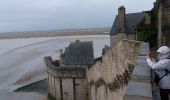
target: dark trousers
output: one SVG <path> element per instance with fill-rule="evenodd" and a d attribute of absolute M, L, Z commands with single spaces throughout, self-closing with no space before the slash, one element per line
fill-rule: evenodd
<path fill-rule="evenodd" d="M 160 89 L 160 92 L 161 100 L 169 100 L 168 97 L 168 96 L 170 93 L 170 89 Z"/>

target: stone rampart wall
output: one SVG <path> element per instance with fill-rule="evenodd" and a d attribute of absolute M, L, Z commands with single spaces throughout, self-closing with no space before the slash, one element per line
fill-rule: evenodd
<path fill-rule="evenodd" d="M 139 53 L 140 43 L 132 40 L 123 40 L 123 39 L 122 35 L 121 37 L 118 36 L 117 40 L 114 41 L 114 45 L 108 48 L 110 49 L 102 56 L 102 61 L 99 61 L 94 64 L 87 72 L 87 76 L 89 87 L 89 92 L 90 100 L 122 100 L 125 92 L 126 86 L 128 82 L 131 78 L 131 76 L 135 63 L 135 59 Z"/>

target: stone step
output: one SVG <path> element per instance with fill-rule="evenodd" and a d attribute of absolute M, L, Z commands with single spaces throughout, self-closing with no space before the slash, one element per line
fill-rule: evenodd
<path fill-rule="evenodd" d="M 145 55 L 145 56 L 149 53 L 147 52 L 140 52 L 139 56 L 140 55 Z"/>
<path fill-rule="evenodd" d="M 150 68 L 148 67 L 135 67 L 133 71 L 132 75 L 136 75 L 147 76 L 151 76 Z"/>
<path fill-rule="evenodd" d="M 131 82 L 135 82 L 146 83 L 151 83 L 151 77 L 149 76 L 135 75 L 133 75 L 131 81 Z"/>
<path fill-rule="evenodd" d="M 145 46 L 141 46 L 140 49 L 141 50 L 150 51 L 148 50 L 150 49 Z"/>
<path fill-rule="evenodd" d="M 149 49 L 150 48 L 146 45 L 141 45 L 140 48 L 145 48 Z"/>
<path fill-rule="evenodd" d="M 148 42 L 144 42 L 140 45 L 143 46 L 148 46 L 149 48 L 149 43 Z"/>
<path fill-rule="evenodd" d="M 124 100 L 152 100 L 152 98 L 150 97 L 137 96 L 132 95 L 134 96 L 129 95 L 125 95 L 123 99 Z"/>
<path fill-rule="evenodd" d="M 137 67 L 143 67 L 148 68 L 149 71 L 150 69 L 150 67 L 146 64 L 142 63 L 138 63 L 134 66 Z"/>
<path fill-rule="evenodd" d="M 137 59 L 145 59 L 146 56 L 138 56 Z"/>
<path fill-rule="evenodd" d="M 147 63 L 145 59 L 137 59 L 136 62 L 138 64 L 146 64 L 147 66 Z"/>
<path fill-rule="evenodd" d="M 149 52 L 149 48 L 140 48 L 140 52 Z"/>
<path fill-rule="evenodd" d="M 147 61 L 144 59 L 137 59 L 137 61 L 136 59 L 137 63 L 146 63 L 147 65 Z"/>
<path fill-rule="evenodd" d="M 150 83 L 146 83 L 134 82 L 130 82 L 129 81 L 128 86 L 126 90 L 126 95 L 136 96 L 151 97 L 152 97 L 152 89 L 151 91 L 152 87 Z"/>

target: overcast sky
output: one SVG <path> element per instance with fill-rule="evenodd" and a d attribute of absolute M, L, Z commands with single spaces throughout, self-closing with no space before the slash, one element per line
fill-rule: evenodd
<path fill-rule="evenodd" d="M 30 31 L 36 31 L 51 30 L 68 29 L 89 28 L 111 27 L 114 20 L 115 16 L 117 13 L 117 9 L 121 4 L 125 5 L 127 13 L 138 12 L 149 10 L 153 7 L 153 2 L 155 2 L 155 0 L 0 0 L 0 32 L 9 32 Z"/>

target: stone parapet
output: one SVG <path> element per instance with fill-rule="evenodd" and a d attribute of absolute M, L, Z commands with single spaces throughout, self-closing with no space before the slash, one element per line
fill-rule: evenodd
<path fill-rule="evenodd" d="M 54 65 L 51 57 L 45 57 L 44 60 L 46 68 L 47 73 L 49 73 L 56 77 L 60 77 L 67 78 L 69 77 L 72 78 L 70 77 L 75 78 L 85 78 L 86 76 L 86 68 L 76 67 L 68 67 L 70 66 L 64 67 L 56 66 Z"/>
<path fill-rule="evenodd" d="M 102 59 L 101 61 L 97 61 L 87 72 L 87 77 L 89 85 L 90 100 L 104 100 L 104 98 L 107 98 L 107 100 L 122 100 L 125 93 L 126 87 L 128 83 L 128 82 L 131 78 L 132 72 L 135 65 L 137 55 L 138 55 L 140 50 L 140 46 L 141 42 L 130 40 L 125 39 L 126 35 L 125 37 L 124 34 L 119 34 L 114 42 L 114 45 L 111 45 L 107 51 L 102 57 Z"/>
<path fill-rule="evenodd" d="M 59 77 L 64 77 L 62 78 L 67 77 L 72 77 L 76 78 L 80 77 L 78 78 L 84 77 L 85 79 L 86 75 L 86 69 L 85 68 L 71 67 L 59 67 L 55 68 L 51 67 L 47 67 L 50 68 L 48 70 L 48 72 L 51 72 L 49 70 L 54 71 L 55 71 L 54 76 Z"/>

